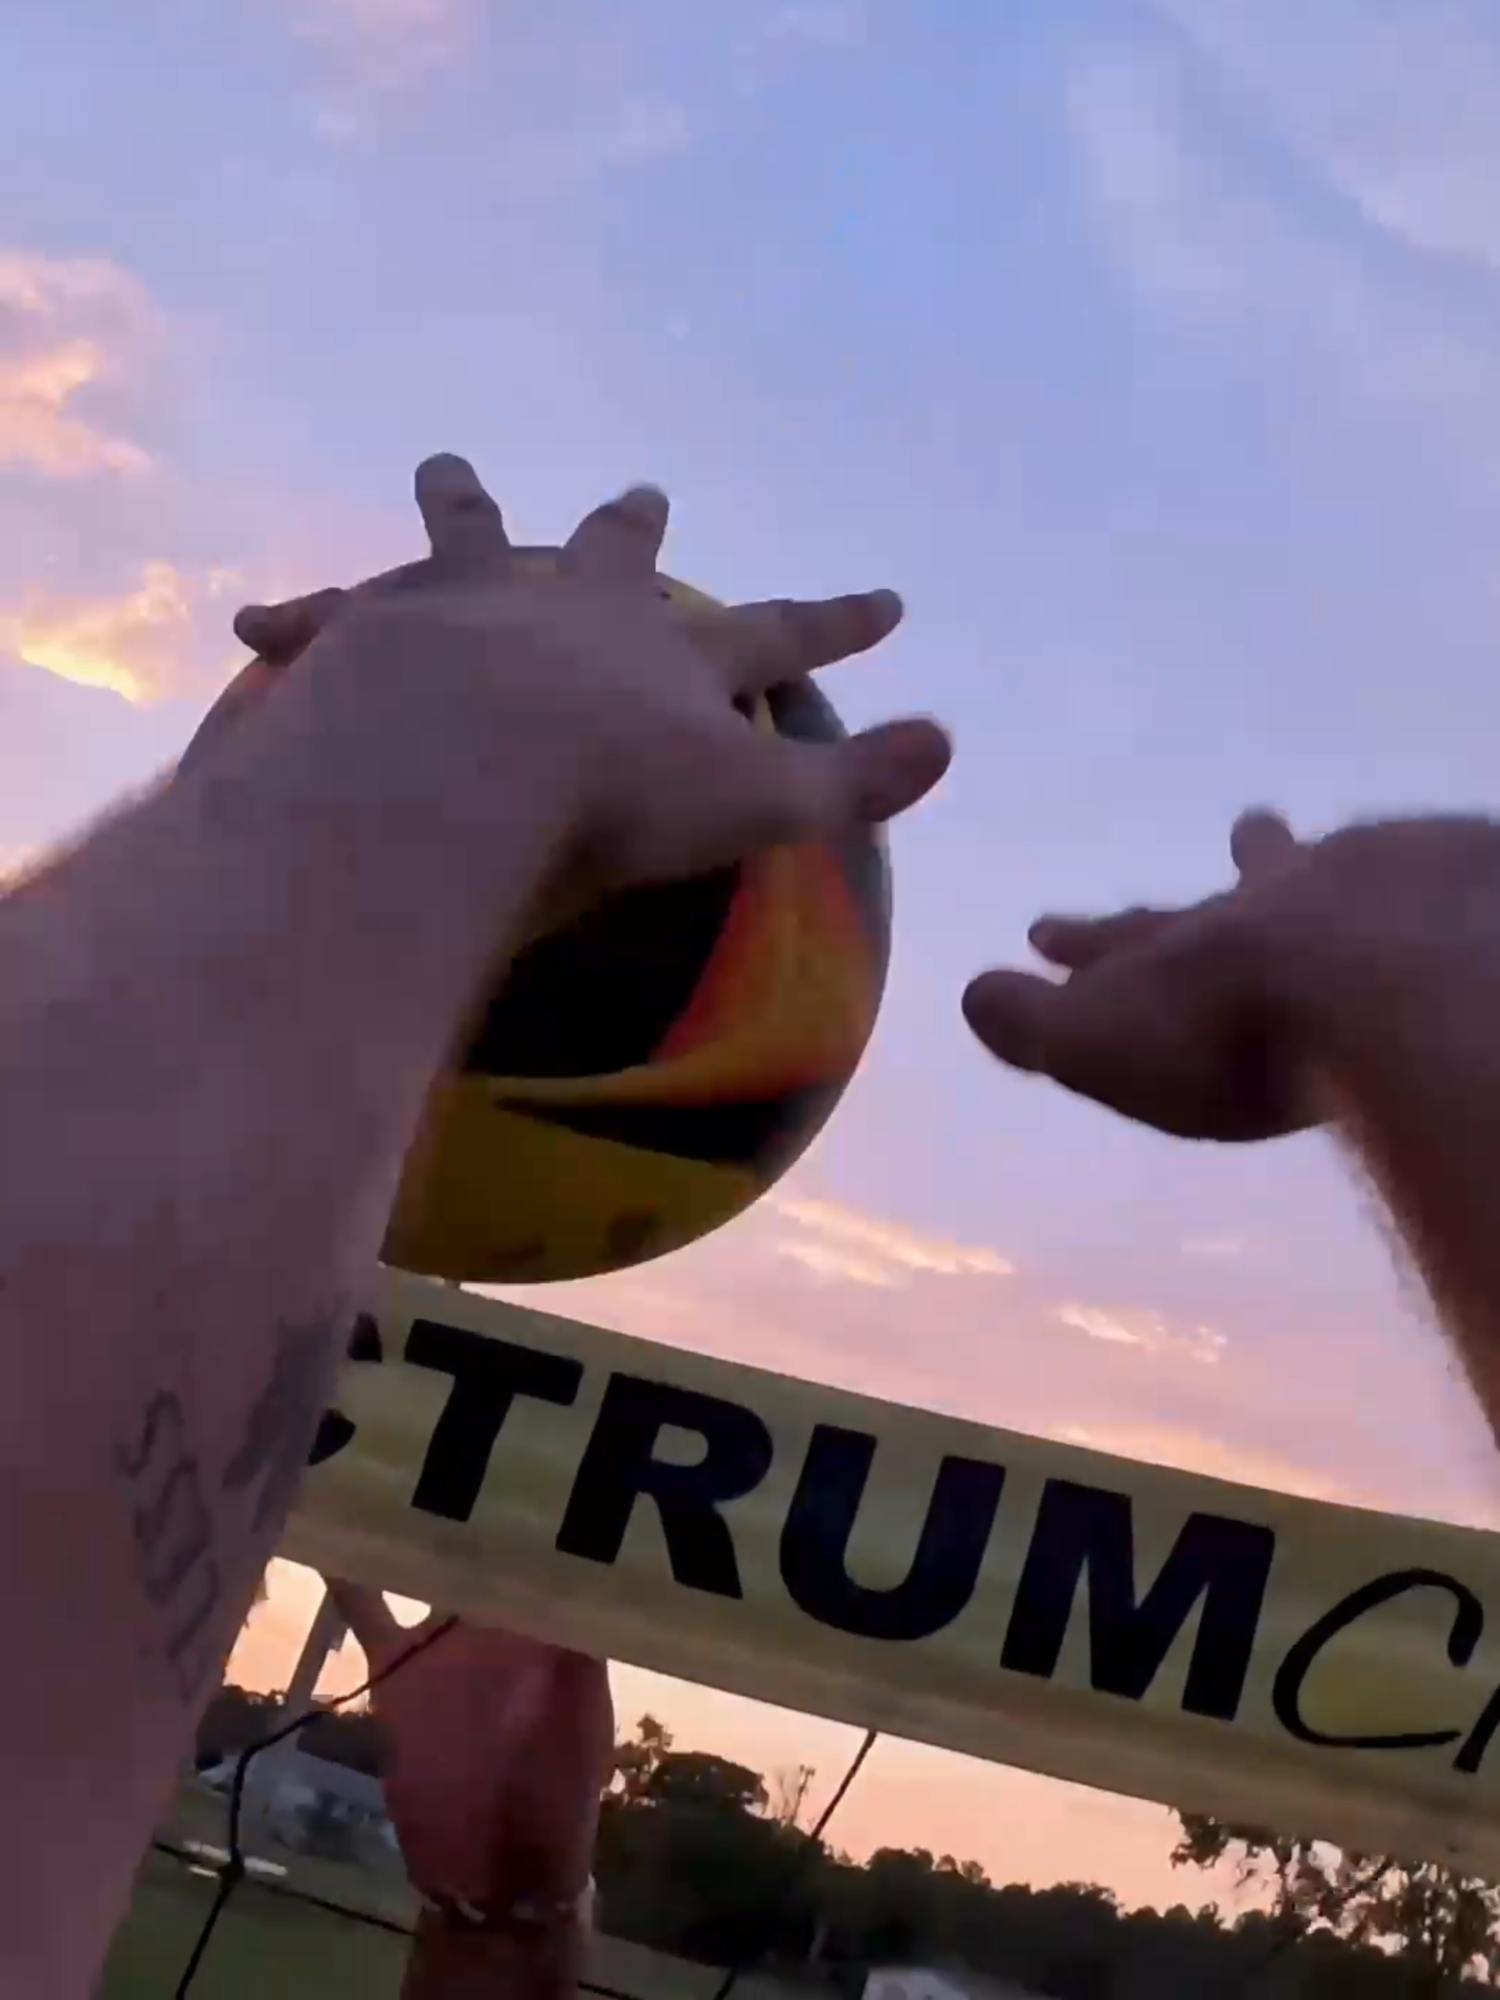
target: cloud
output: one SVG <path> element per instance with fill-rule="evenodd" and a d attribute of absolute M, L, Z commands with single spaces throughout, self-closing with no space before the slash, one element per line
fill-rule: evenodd
<path fill-rule="evenodd" d="M 869 14 L 865 0 L 790 0 L 774 13 L 768 26 L 772 38 L 812 43 L 827 48 L 852 48 L 862 46 L 869 36 Z"/>
<path fill-rule="evenodd" d="M 406 86 L 456 61 L 466 49 L 475 24 L 472 0 L 284 0 L 292 32 L 315 47 L 351 81 L 382 92 Z"/>
<path fill-rule="evenodd" d="M 1140 296 L 1257 351 L 1314 368 L 1327 391 L 1421 426 L 1492 479 L 1490 436 L 1500 425 L 1500 297 L 1457 291 L 1372 221 L 1370 212 L 1327 175 L 1326 160 L 1300 152 L 1242 79 L 1191 38 L 1157 36 L 1091 49 L 1073 63 L 1066 90 L 1066 113 L 1087 206 L 1102 249 Z"/>
<path fill-rule="evenodd" d="M 1103 1308 L 1073 1302 L 1057 1305 L 1053 1310 L 1056 1321 L 1100 1343 L 1138 1349 L 1148 1354 L 1182 1356 L 1208 1365 L 1218 1362 L 1228 1344 L 1226 1336 L 1203 1324 L 1181 1329 L 1173 1326 L 1158 1312 L 1136 1308 Z"/>
<path fill-rule="evenodd" d="M 151 464 L 142 445 L 106 424 L 92 406 L 127 378 L 145 340 L 153 316 L 144 289 L 131 275 L 103 259 L 56 260 L 20 249 L 0 249 L 0 466 L 22 467 L 57 478 L 140 473 Z"/>
<path fill-rule="evenodd" d="M 29 592 L 13 612 L 0 611 L 0 650 L 8 651 L 27 664 L 81 685 L 109 690 L 136 704 L 184 691 L 208 664 L 226 664 L 236 650 L 228 635 L 225 599 L 236 589 L 240 579 L 227 569 L 190 574 L 164 560 L 145 563 L 136 586 L 115 597 L 86 597 L 40 591 Z M 219 641 L 209 637 L 211 625 L 223 635 Z"/>
<path fill-rule="evenodd" d="M 1164 1424 L 1138 1423 L 1082 1425 L 1066 1422 L 1048 1427 L 1047 1434 L 1061 1442 L 1145 1463 L 1236 1482 L 1314 1500 L 1373 1505 L 1369 1496 L 1324 1473 L 1264 1448 L 1228 1441 L 1188 1427 Z"/>
<path fill-rule="evenodd" d="M 1180 1244 L 1180 1254 L 1187 1260 L 1220 1263 L 1240 1261 L 1248 1250 L 1247 1238 L 1231 1234 L 1223 1234 L 1187 1238 Z"/>
<path fill-rule="evenodd" d="M 599 119 L 553 130 L 517 133 L 502 145 L 490 168 L 491 176 L 509 192 L 532 199 L 553 196 L 588 183 L 610 167 L 638 164 L 684 152 L 692 144 L 693 132 L 686 110 L 672 101 L 641 96 L 624 97 Z"/>
<path fill-rule="evenodd" d="M 898 1224 L 881 1221 L 831 1201 L 770 1196 L 765 1206 L 797 1227 L 795 1235 L 778 1237 L 772 1244 L 775 1255 L 797 1263 L 819 1277 L 882 1289 L 903 1285 L 913 1276 L 1009 1276 L 1015 1267 L 992 1248 L 962 1245 L 942 1238 L 923 1236 Z"/>
<path fill-rule="evenodd" d="M 1500 219 L 1493 193 L 1500 176 L 1500 25 L 1488 0 L 1391 0 L 1375 9 L 1364 0 L 1321 0 L 1315 9 L 1297 0 L 1159 0 L 1159 10 L 1249 92 L 1316 174 L 1358 206 L 1372 223 L 1419 250 L 1500 267 Z"/>

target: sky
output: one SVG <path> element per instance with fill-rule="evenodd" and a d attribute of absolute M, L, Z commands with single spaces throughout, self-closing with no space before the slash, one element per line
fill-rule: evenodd
<path fill-rule="evenodd" d="M 631 1275 L 551 1290 L 536 1302 L 670 1341 L 1186 1468 L 1472 1522 L 1497 1513 L 1487 1437 L 1337 1159 L 1315 1138 L 1239 1155 L 1159 1141 L 987 1063 L 957 1013 L 963 981 L 984 964 L 1020 961 L 1034 913 L 1199 894 L 1224 881 L 1228 823 L 1245 804 L 1276 803 L 1306 832 L 1360 813 L 1488 804 L 1500 697 L 1492 650 L 1500 604 L 1500 20 L 1485 0 L 1066 0 L 1007 10 L 961 0 L 555 0 L 547 9 L 475 0 L 8 0 L 0 30 L 0 873 L 39 853 L 173 757 L 238 657 L 227 624 L 237 602 L 359 576 L 418 552 L 410 470 L 436 449 L 472 457 L 524 539 L 555 540 L 597 499 L 646 478 L 674 497 L 665 566 L 725 598 L 894 584 L 910 613 L 892 642 L 827 679 L 849 721 L 928 709 L 953 726 L 959 756 L 940 795 L 894 834 L 898 934 L 877 1040 L 827 1135 L 772 1201 L 704 1245 Z M 1092 1875 L 1131 1899 L 1176 1897 L 1163 1813 L 925 1751 L 883 1744 L 839 1824 L 847 1846 L 918 1840 L 1027 1880 Z M 689 1739 L 835 1777 L 846 1733 L 620 1670 L 623 1710 L 653 1708 Z M 308 1610 L 308 1580 L 285 1572 L 240 1655 L 273 1679 Z"/>

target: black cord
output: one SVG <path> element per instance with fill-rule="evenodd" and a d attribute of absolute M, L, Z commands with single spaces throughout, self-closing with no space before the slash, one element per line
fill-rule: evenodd
<path fill-rule="evenodd" d="M 249 1746 L 238 1755 L 230 1791 L 227 1857 L 218 1871 L 219 1880 L 214 1899 L 174 1993 L 174 2000 L 187 2000 L 222 1913 L 247 1872 L 241 1841 L 243 1798 L 248 1768 L 255 1757 L 301 1730 L 316 1718 L 369 1693 L 450 1631 L 458 1620 L 449 1616 L 427 1631 L 361 1685 L 330 1703 L 316 1705 Z M 781 1893 L 792 1888 L 818 1849 L 819 1841 L 877 1742 L 879 1731 L 867 1731 L 841 1780 L 798 1851 Z M 276 1892 L 381 1929 L 409 1935 L 404 1926 L 296 1889 L 269 1885 Z M 729 2000 L 741 1978 L 752 1969 L 756 1959 L 748 1956 L 729 1968 L 711 2000 Z M 579 1989 L 612 2000 L 633 2000 L 631 1996 L 583 1981 Z M 184 1851 L 158 1840 L 157 1850 L 184 1859 Z"/>
<path fill-rule="evenodd" d="M 354 1690 L 330 1703 L 315 1705 L 246 1748 L 238 1755 L 231 1787 L 228 1818 L 227 1856 L 221 1867 L 215 1896 L 174 1994 L 174 2000 L 186 2000 L 223 1911 L 247 1872 L 241 1841 L 243 1798 L 248 1768 L 255 1757 L 298 1732 L 318 1717 L 372 1691 L 415 1657 L 446 1635 L 458 1621 L 450 1616 L 429 1629 Z"/>
<path fill-rule="evenodd" d="M 878 1731 L 870 1728 L 865 1735 L 841 1781 L 806 1837 L 805 1842 L 798 1852 L 779 1893 L 784 1895 L 793 1887 L 817 1850 L 821 1838 L 834 1814 L 843 1801 L 878 1739 Z M 754 1967 L 755 1959 L 747 1957 L 730 1967 L 712 1996 L 712 2000 L 728 2000 L 741 1978 Z"/>

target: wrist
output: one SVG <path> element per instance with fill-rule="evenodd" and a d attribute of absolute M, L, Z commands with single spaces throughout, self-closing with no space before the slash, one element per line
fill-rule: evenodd
<path fill-rule="evenodd" d="M 518 1931 L 467 1927 L 424 1910 L 419 1921 L 401 2000 L 526 2000 L 572 2000 L 582 1968 L 586 1941 L 586 1927 L 576 1918 L 538 1931 Z"/>

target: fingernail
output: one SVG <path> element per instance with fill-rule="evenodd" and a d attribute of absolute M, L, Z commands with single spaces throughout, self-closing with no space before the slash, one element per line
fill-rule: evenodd
<path fill-rule="evenodd" d="M 669 509 L 668 497 L 662 489 L 649 483 L 629 487 L 616 502 L 618 508 L 637 517 L 653 527 L 665 517 Z"/>
<path fill-rule="evenodd" d="M 940 726 L 922 718 L 876 726 L 862 737 L 865 748 L 860 795 L 861 816 L 877 823 L 906 810 L 927 794 L 945 774 L 951 759 L 951 741 Z"/>
<path fill-rule="evenodd" d="M 458 454 L 448 453 L 436 453 L 423 460 L 418 466 L 416 476 L 422 483 L 433 482 L 472 483 L 477 477 L 470 462 Z"/>

